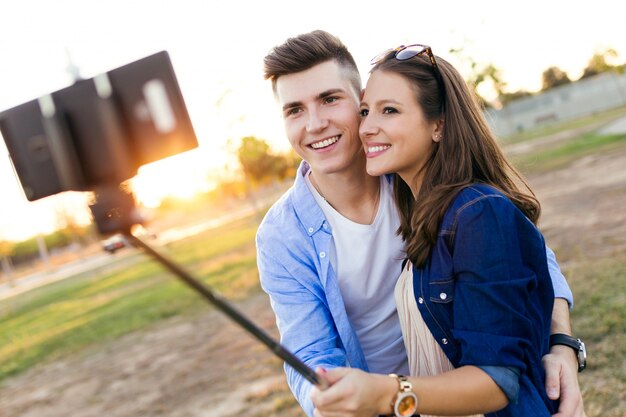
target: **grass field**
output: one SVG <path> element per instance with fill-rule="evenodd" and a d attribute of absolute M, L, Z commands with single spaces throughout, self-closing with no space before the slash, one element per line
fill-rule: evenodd
<path fill-rule="evenodd" d="M 563 270 L 575 295 L 575 307 L 572 313 L 572 324 L 575 334 L 585 341 L 589 352 L 588 367 L 580 376 L 581 383 L 587 416 L 623 417 L 626 388 L 626 308 L 626 256 L 614 259 L 598 259 L 591 262 L 580 262 Z"/>
<path fill-rule="evenodd" d="M 157 264 L 140 253 L 134 253 L 123 263 L 132 262 L 132 267 L 112 266 L 73 277 L 3 301 L 0 307 L 0 383 L 38 364 L 56 359 L 117 338 L 124 334 L 148 327 L 169 317 L 196 313 L 206 307 L 206 303 Z M 590 355 L 588 368 L 580 377 L 588 416 L 624 417 L 623 409 L 626 387 L 626 256 L 620 255 L 614 258 L 588 259 L 581 256 L 568 259 L 564 272 L 577 300 L 572 319 L 574 332 L 586 341 Z M 258 223 L 257 217 L 250 217 L 170 245 L 162 250 L 179 264 L 230 299 L 242 299 L 259 290 L 255 259 L 254 236 Z M 626 136 L 600 136 L 589 134 L 514 160 L 524 173 L 543 172 L 563 166 L 586 155 L 626 146 Z M 281 398 L 293 407 L 293 399 L 286 393 Z"/>
<path fill-rule="evenodd" d="M 572 140 L 528 154 L 517 156 L 511 158 L 512 163 L 519 169 L 526 174 L 535 173 L 539 173 L 561 168 L 574 161 L 585 156 L 600 152 L 609 152 L 620 147 L 626 146 L 626 134 L 618 135 L 599 135 L 595 133 L 591 133 L 582 135 Z"/>
<path fill-rule="evenodd" d="M 132 267 L 116 268 L 114 263 L 106 270 L 85 273 L 4 301 L 0 310 L 0 381 L 25 370 L 36 364 L 68 354 L 90 345 L 110 340 L 128 332 L 144 328 L 150 324 L 168 317 L 192 312 L 205 307 L 205 301 L 144 254 L 132 254 L 135 263 Z M 209 232 L 198 237 L 186 239 L 163 249 L 166 254 L 217 291 L 232 299 L 244 297 L 251 291 L 258 289 L 254 242 L 254 235 L 257 225 L 251 217 Z"/>

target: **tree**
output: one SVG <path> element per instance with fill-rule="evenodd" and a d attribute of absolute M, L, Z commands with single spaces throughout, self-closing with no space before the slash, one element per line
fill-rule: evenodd
<path fill-rule="evenodd" d="M 13 249 L 15 245 L 13 242 L 8 241 L 4 240 L 0 240 L 0 257 L 7 257 L 12 255 Z"/>
<path fill-rule="evenodd" d="M 466 82 L 474 91 L 476 97 L 483 107 L 493 107 L 491 103 L 482 96 L 478 91 L 480 86 L 488 84 L 496 95 L 501 105 L 500 97 L 505 95 L 505 89 L 507 84 L 502 78 L 500 69 L 491 63 L 487 64 L 480 64 L 472 58 L 465 55 L 462 47 L 456 49 L 451 49 L 449 53 L 456 55 L 465 65 L 469 67 L 469 75 L 466 76 Z"/>
<path fill-rule="evenodd" d="M 66 205 L 62 204 L 57 206 L 55 210 L 56 218 L 56 229 L 64 236 L 68 243 L 85 244 L 90 236 L 94 231 L 92 227 L 80 225 L 76 216 L 76 215 L 71 212 Z"/>
<path fill-rule="evenodd" d="M 531 96 L 534 95 L 530 92 L 523 90 L 519 90 L 511 93 L 507 92 L 502 93 L 498 98 L 498 100 L 502 106 L 504 106 L 515 100 L 525 97 Z"/>
<path fill-rule="evenodd" d="M 553 66 L 546 69 L 542 74 L 542 87 L 541 91 L 545 91 L 558 86 L 570 83 L 572 82 L 566 72 L 555 66 Z"/>
<path fill-rule="evenodd" d="M 259 139 L 253 136 L 242 137 L 240 146 L 237 152 L 237 155 L 243 170 L 245 176 L 252 184 L 257 186 L 266 182 L 271 179 L 274 167 L 276 161 L 275 156 L 271 154 L 269 146 L 265 140 Z"/>
<path fill-rule="evenodd" d="M 619 70 L 620 65 L 612 65 L 608 62 L 612 59 L 616 59 L 618 55 L 616 51 L 611 48 L 609 48 L 602 52 L 596 52 L 589 61 L 580 79 L 586 78 L 605 72 L 613 70 Z"/>
<path fill-rule="evenodd" d="M 13 285 L 13 278 L 11 256 L 15 246 L 14 242 L 4 240 L 0 240 L 0 262 L 2 266 L 2 270 L 8 281 L 10 285 Z"/>

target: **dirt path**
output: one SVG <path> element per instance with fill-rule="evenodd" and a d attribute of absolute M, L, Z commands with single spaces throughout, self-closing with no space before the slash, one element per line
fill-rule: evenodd
<path fill-rule="evenodd" d="M 576 161 L 566 168 L 531 177 L 529 180 L 542 205 L 542 213 L 540 225 L 548 243 L 558 254 L 560 262 L 567 262 L 575 256 L 579 259 L 599 257 L 626 252 L 626 147 L 613 152 L 587 156 Z"/>
<path fill-rule="evenodd" d="M 167 321 L 147 331 L 135 333 L 71 357 L 38 367 L 7 382 L 0 392 L 0 417 L 93 417 L 167 416 L 171 417 L 286 416 L 303 416 L 287 389 L 280 364 L 266 348 L 244 333 L 221 314 L 207 308 L 207 312 L 191 317 L 182 317 Z M 531 177 L 530 181 L 543 205 L 542 226 L 549 244 L 556 250 L 561 263 L 567 262 L 575 256 L 601 256 L 626 249 L 626 149 L 611 153 L 586 157 L 561 170 Z M 237 305 L 259 325 L 276 336 L 274 320 L 266 295 L 259 293 Z"/>
<path fill-rule="evenodd" d="M 251 416 L 272 415 L 271 411 L 278 406 L 284 411 L 277 415 L 302 415 L 292 400 L 284 379 L 281 363 L 270 354 L 269 350 L 231 323 L 228 318 L 207 307 L 207 312 L 196 316 L 175 318 L 147 331 L 133 333 L 106 345 L 34 369 L 10 381 L 0 392 L 0 416 L 5 417 L 86 417 L 159 416 L 178 417 L 189 416 L 214 417 L 246 414 Z M 258 293 L 237 306 L 240 310 L 254 318 L 255 323 L 276 337 L 273 314 L 264 293 Z M 246 412 L 251 407 L 254 413 Z"/>

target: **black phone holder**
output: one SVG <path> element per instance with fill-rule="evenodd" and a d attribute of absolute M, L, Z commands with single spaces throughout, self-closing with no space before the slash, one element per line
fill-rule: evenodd
<path fill-rule="evenodd" d="M 94 196 L 90 208 L 99 233 L 103 235 L 122 233 L 133 246 L 141 248 L 209 302 L 231 318 L 312 383 L 319 385 L 323 383 L 314 371 L 198 280 L 131 233 L 133 226 L 142 223 L 132 193 L 120 184 L 137 174 L 139 166 L 197 147 L 197 141 L 167 52 L 163 51 L 89 79 L 78 81 L 71 86 L 28 102 L 0 113 L 0 131 L 6 143 L 13 166 L 27 198 L 31 201 L 66 191 L 92 191 Z"/>
<path fill-rule="evenodd" d="M 70 86 L 4 111 L 0 113 L 0 130 L 5 141 L 15 170 L 28 200 L 32 201 L 65 191 L 90 191 L 101 186 L 118 183 L 136 175 L 140 166 L 198 147 L 197 140 L 167 52 L 163 51 L 88 79 L 82 79 Z"/>

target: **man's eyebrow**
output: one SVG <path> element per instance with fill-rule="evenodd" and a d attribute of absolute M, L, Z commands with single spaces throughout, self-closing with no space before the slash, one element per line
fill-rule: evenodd
<path fill-rule="evenodd" d="M 338 93 L 344 93 L 345 91 L 344 89 L 338 88 L 334 88 L 332 89 L 326 90 L 320 93 L 316 96 L 316 99 L 320 100 Z M 293 101 L 295 102 L 290 102 L 283 105 L 282 108 L 283 111 L 293 108 L 302 106 L 302 101 Z"/>
<path fill-rule="evenodd" d="M 318 99 L 322 99 L 335 94 L 340 93 L 342 93 L 346 90 L 338 88 L 333 88 L 335 89 L 330 89 L 325 91 L 321 93 L 317 96 Z"/>
<path fill-rule="evenodd" d="M 302 105 L 302 102 L 300 101 L 296 101 L 288 103 L 287 103 L 282 106 L 282 110 L 284 111 L 291 108 L 298 107 Z"/>

